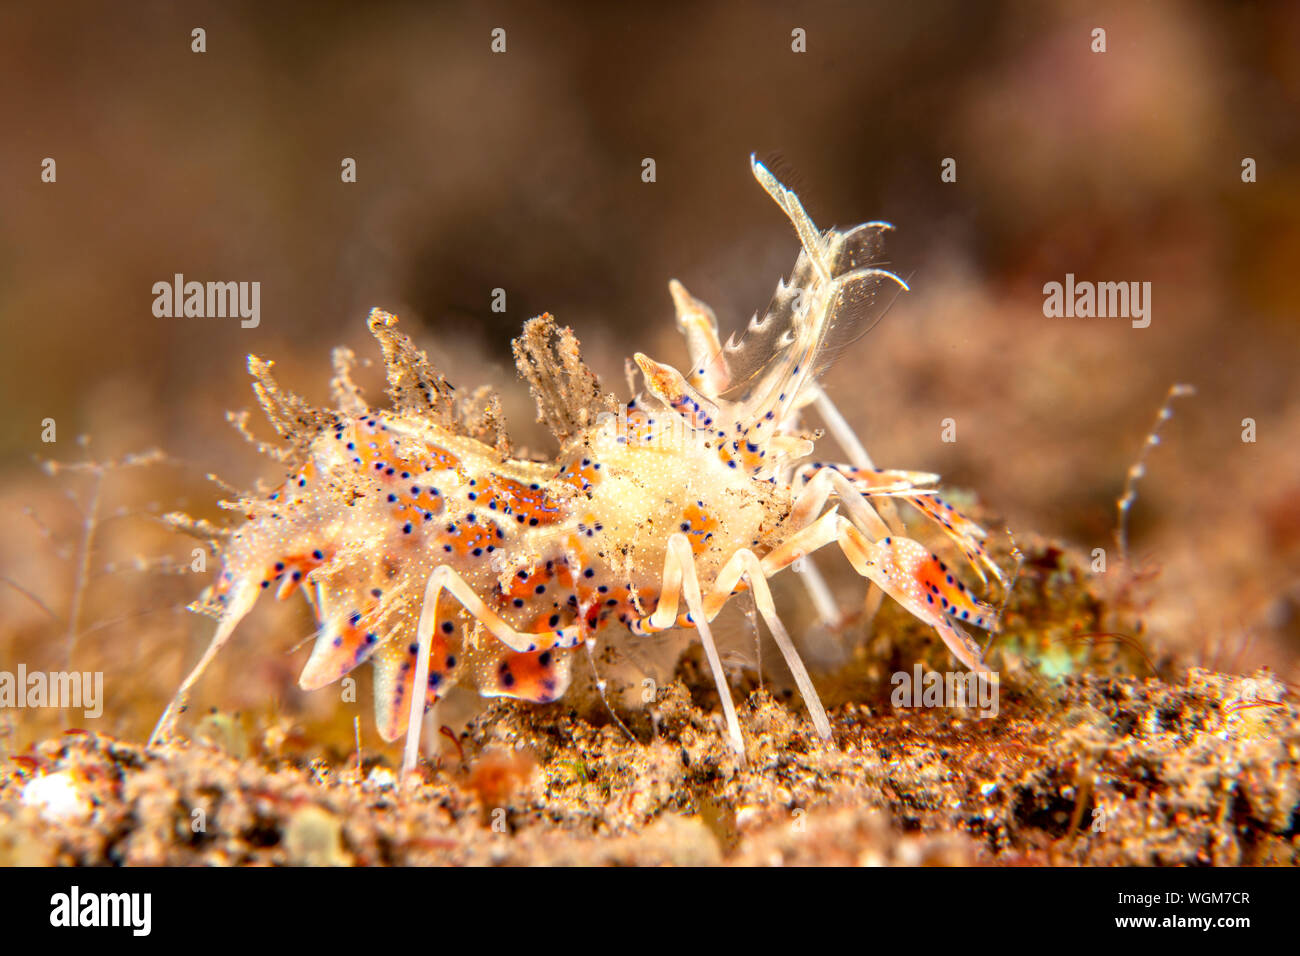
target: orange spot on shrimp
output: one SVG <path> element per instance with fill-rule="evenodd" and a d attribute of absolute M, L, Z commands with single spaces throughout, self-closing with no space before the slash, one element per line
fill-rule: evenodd
<path fill-rule="evenodd" d="M 719 528 L 719 523 L 705 508 L 703 500 L 698 500 L 683 509 L 680 530 L 688 536 L 693 553 L 698 556 L 708 550 Z"/>
<path fill-rule="evenodd" d="M 562 696 L 569 684 L 568 656 L 560 649 L 547 649 L 531 653 L 506 653 L 490 668 L 486 685 L 479 690 L 486 696 L 501 696 L 541 703 L 551 702 Z"/>
<path fill-rule="evenodd" d="M 991 628 L 996 622 L 994 609 L 976 600 L 964 583 L 935 555 L 928 553 L 914 564 L 912 574 L 917 583 L 921 586 L 923 599 L 927 605 L 954 619 L 970 623 L 982 628 Z"/>
<path fill-rule="evenodd" d="M 570 485 L 580 492 L 588 492 L 601 480 L 600 471 L 602 466 L 588 457 L 584 457 L 562 465 L 557 476 L 558 480 Z"/>
<path fill-rule="evenodd" d="M 498 511 L 512 520 L 519 527 L 535 527 L 551 525 L 563 518 L 564 513 L 559 503 L 551 497 L 540 483 L 525 484 L 519 481 L 498 476 L 493 476 L 486 481 L 490 499 L 487 506 L 490 511 Z"/>
<path fill-rule="evenodd" d="M 404 733 L 409 712 L 415 674 L 418 645 L 413 639 L 410 643 L 390 642 L 381 646 L 374 655 L 376 723 L 381 737 L 387 741 L 395 740 Z M 455 671 L 458 662 L 438 628 L 430 638 L 429 674 L 425 697 L 426 707 L 434 702 Z"/>

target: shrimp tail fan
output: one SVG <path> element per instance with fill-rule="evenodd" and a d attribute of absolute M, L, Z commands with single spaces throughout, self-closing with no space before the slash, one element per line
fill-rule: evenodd
<path fill-rule="evenodd" d="M 788 281 L 781 281 L 765 313 L 755 316 L 739 340 L 734 334 L 722 348 L 729 385 L 724 399 L 746 410 L 738 417 L 756 419 L 772 411 L 779 417 L 796 405 L 801 390 L 834 361 L 837 353 L 859 339 L 879 321 L 906 283 L 893 273 L 879 267 L 884 237 L 893 227 L 886 223 L 870 222 L 845 230 L 818 231 L 795 194 L 776 180 L 763 164 L 750 157 L 754 175 L 795 226 L 802 248 Z"/>

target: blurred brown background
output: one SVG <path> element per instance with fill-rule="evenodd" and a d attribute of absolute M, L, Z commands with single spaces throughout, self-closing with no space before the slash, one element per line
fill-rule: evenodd
<path fill-rule="evenodd" d="M 130 574 L 159 582 L 131 613 L 149 615 L 194 596 L 195 584 L 120 568 L 130 557 L 186 559 L 189 547 L 148 520 L 174 507 L 215 514 L 208 470 L 241 487 L 273 473 L 222 422 L 224 409 L 249 406 L 245 354 L 276 359 L 285 384 L 325 401 L 330 347 L 345 343 L 373 357 L 362 320 L 370 306 L 389 308 L 460 386 L 500 385 L 519 438 L 545 451 L 507 344 L 526 318 L 547 310 L 575 329 L 606 384 L 623 394 L 622 358 L 638 348 L 667 361 L 682 359 L 665 282 L 677 276 L 733 329 L 763 305 L 798 250 L 791 228 L 749 176 L 748 154 L 774 160 L 822 227 L 882 218 L 895 223 L 890 262 L 914 288 L 829 376 L 826 383 L 881 465 L 938 470 L 1021 530 L 1062 536 L 1086 548 L 1111 545 L 1115 496 L 1170 383 L 1193 382 L 1200 394 L 1177 405 L 1134 510 L 1134 546 L 1163 570 L 1156 590 L 1165 631 L 1197 644 L 1219 666 L 1268 663 L 1291 674 L 1300 639 L 1300 403 L 1296 277 L 1300 242 L 1300 5 L 1283 3 L 920 3 L 619 5 L 174 3 L 41 5 L 0 10 L 0 315 L 3 321 L 0 438 L 0 573 L 33 593 L 0 589 L 0 665 L 38 665 L 65 629 L 31 599 L 67 616 L 82 521 L 61 493 L 82 481 L 42 476 L 32 456 L 76 460 L 82 433 L 98 459 L 158 446 L 180 463 L 109 477 L 95 552 L 81 629 L 107 621 L 90 642 L 128 641 L 136 625 L 117 622 Z M 178 273 L 190 279 L 261 281 L 261 327 L 243 330 L 236 319 L 155 319 L 151 286 Z M 1082 280 L 1152 282 L 1153 323 L 1140 330 L 1121 319 L 1044 319 L 1042 286 L 1070 272 Z M 172 656 L 139 655 L 169 685 L 207 626 L 172 614 L 163 627 Z M 358 183 L 340 182 L 342 158 L 356 158 Z M 57 184 L 39 181 L 43 157 L 57 160 Z M 40 443 L 44 417 L 58 421 L 57 444 Z M 939 181 L 944 157 L 957 159 L 957 183 Z M 1242 158 L 1257 160 L 1258 183 L 1241 182 Z M 492 28 L 506 29 L 507 53 L 490 52 Z M 939 441 L 944 417 L 957 420 L 957 443 Z M 193 28 L 206 29 L 207 53 L 190 52 Z M 641 182 L 642 158 L 656 159 L 657 182 Z M 1240 441 L 1245 417 L 1257 421 L 1258 443 Z M 806 30 L 807 53 L 791 52 L 793 28 Z M 1106 29 L 1107 52 L 1090 52 L 1095 27 Z M 508 294 L 505 314 L 489 310 L 495 287 Z"/>

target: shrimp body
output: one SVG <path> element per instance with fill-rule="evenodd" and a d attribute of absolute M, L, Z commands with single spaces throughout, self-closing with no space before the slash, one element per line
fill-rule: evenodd
<path fill-rule="evenodd" d="M 952 538 L 980 576 L 1002 574 L 979 543 L 984 531 L 937 498 L 931 474 L 876 470 L 852 437 L 840 443 L 860 451 L 849 465 L 808 462 L 814 443 L 800 423 L 804 409 L 815 402 L 830 424 L 842 421 L 814 380 L 834 352 L 878 316 L 881 290 L 903 286 L 896 276 L 873 267 L 883 224 L 819 233 L 789 191 L 756 162 L 755 175 L 796 225 L 803 247 L 792 275 L 742 340 L 721 344 L 712 312 L 675 282 L 670 285 L 692 360 L 688 375 L 637 353 L 646 391 L 622 407 L 581 363 L 573 335 L 546 315 L 530 321 L 515 345 L 516 361 L 561 449 L 552 461 L 512 456 L 495 397 L 481 393 L 462 401 L 384 311 L 373 311 L 368 322 L 385 355 L 391 408 L 371 409 L 350 379 L 351 352 L 335 351 L 334 409 L 316 409 L 277 386 L 269 363 L 249 357 L 258 398 L 287 446 L 269 450 L 288 465 L 288 478 L 276 489 L 238 502 L 244 522 L 226 531 L 209 530 L 223 566 L 201 609 L 217 617 L 217 634 L 155 729 L 155 739 L 170 731 L 186 693 L 264 591 L 285 600 L 301 589 L 320 625 L 299 683 L 305 690 L 327 686 L 368 661 L 374 668 L 377 729 L 389 741 L 407 732 L 406 767 L 414 767 L 423 709 L 457 683 L 484 694 L 548 703 L 566 694 L 576 648 L 589 649 L 612 629 L 644 637 L 676 626 L 696 629 L 715 674 L 733 746 L 744 747 L 709 624 L 733 594 L 748 590 L 795 676 L 819 734 L 829 737 L 829 722 L 772 601 L 767 578 L 823 547 L 837 545 L 855 570 L 932 626 L 966 665 L 983 671 L 982 657 L 959 623 L 992 628 L 997 618 L 935 554 L 902 533 L 893 502 L 910 504 Z"/>

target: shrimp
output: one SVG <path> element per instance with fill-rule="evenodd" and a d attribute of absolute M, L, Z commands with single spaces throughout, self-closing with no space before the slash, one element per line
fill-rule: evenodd
<path fill-rule="evenodd" d="M 743 756 L 744 742 L 711 625 L 732 596 L 747 591 L 793 675 L 818 736 L 831 738 L 830 721 L 774 602 L 768 580 L 815 552 L 836 547 L 855 572 L 932 628 L 967 669 L 988 673 L 979 647 L 963 626 L 995 630 L 999 615 L 929 548 L 904 534 L 895 506 L 911 506 L 955 543 L 985 587 L 1006 580 L 982 544 L 986 532 L 939 497 L 933 473 L 877 469 L 816 380 L 819 373 L 878 320 L 905 282 L 877 264 L 887 223 L 819 231 L 792 192 L 751 157 L 753 175 L 794 225 L 802 248 L 789 281 L 781 281 L 767 310 L 723 344 L 714 312 L 674 280 L 669 286 L 691 361 L 688 373 L 636 353 L 645 390 L 624 405 L 604 391 L 579 356 L 577 339 L 546 314 L 529 321 L 514 345 L 517 366 L 560 450 L 548 461 L 513 456 L 497 398 L 483 390 L 463 400 L 385 311 L 373 310 L 367 321 L 384 354 L 390 408 L 371 408 L 351 379 L 352 352 L 335 350 L 334 408 L 318 409 L 276 384 L 271 363 L 249 356 L 256 395 L 285 446 L 261 446 L 288 467 L 288 478 L 276 490 L 239 501 L 244 521 L 227 530 L 171 515 L 174 524 L 208 535 L 221 559 L 219 577 L 196 608 L 216 617 L 216 634 L 159 721 L 150 742 L 170 736 L 187 694 L 264 591 L 282 600 L 301 590 L 315 612 L 319 631 L 298 683 L 307 690 L 325 687 L 368 661 L 374 670 L 376 725 L 386 741 L 406 735 L 403 770 L 415 770 L 424 710 L 457 683 L 491 696 L 543 703 L 561 699 L 570 685 L 574 654 L 604 639 L 646 639 L 675 627 L 695 630 L 716 681 L 730 745 Z M 844 464 L 812 460 L 815 439 L 800 424 L 808 408 L 815 408 L 852 459 Z"/>

